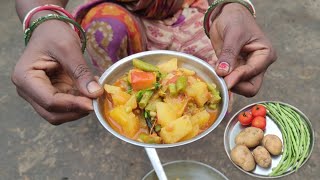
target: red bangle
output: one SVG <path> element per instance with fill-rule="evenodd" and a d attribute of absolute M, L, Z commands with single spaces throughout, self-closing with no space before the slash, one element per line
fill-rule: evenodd
<path fill-rule="evenodd" d="M 30 11 L 29 12 L 26 16 L 23 22 L 23 29 L 25 32 L 25 29 L 29 28 L 31 19 L 33 15 L 40 11 L 49 10 L 54 11 L 69 18 L 73 20 L 75 20 L 75 18 L 67 11 L 63 8 L 59 6 L 50 4 L 45 5 L 36 7 Z M 80 33 L 78 29 L 73 26 L 72 26 L 74 30 L 75 30 L 78 35 L 80 35 Z"/>

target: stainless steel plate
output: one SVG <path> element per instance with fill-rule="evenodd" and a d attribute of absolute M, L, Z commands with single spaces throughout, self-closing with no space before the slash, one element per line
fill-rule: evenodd
<path fill-rule="evenodd" d="M 227 180 L 229 179 L 220 172 L 214 168 L 210 166 L 196 161 L 182 160 L 180 161 L 175 161 L 167 163 L 163 165 L 165 171 L 168 178 L 168 180 Z M 158 180 L 156 173 L 152 170 L 141 179 L 143 180 Z"/>
<path fill-rule="evenodd" d="M 244 171 L 244 170 L 232 162 L 230 155 L 231 151 L 235 146 L 235 141 L 234 143 L 235 138 L 240 132 L 242 130 L 248 126 L 242 126 L 238 121 L 237 117 L 240 112 L 247 111 L 257 104 L 262 104 L 268 102 L 274 102 L 289 106 L 295 110 L 306 120 L 307 124 L 310 134 L 310 138 L 311 142 L 309 147 L 310 149 L 308 157 L 304 160 L 303 165 L 308 160 L 310 156 L 314 146 L 314 131 L 312 127 L 311 123 L 305 114 L 303 114 L 300 110 L 293 106 L 282 102 L 270 101 L 262 101 L 260 102 L 254 103 L 247 106 L 243 108 L 236 113 L 234 115 L 229 121 L 225 130 L 224 137 L 224 144 L 225 150 L 231 162 L 239 169 L 245 173 L 255 177 L 264 178 L 276 178 L 285 176 L 290 174 L 294 172 L 289 170 L 285 173 L 279 176 L 276 176 L 272 177 L 268 176 L 271 172 L 273 167 L 277 166 L 282 156 L 283 155 L 276 156 L 272 156 L 272 163 L 271 167 L 267 168 L 263 168 L 257 165 L 255 169 L 253 171 L 249 172 Z M 270 134 L 274 134 L 278 136 L 281 140 L 282 142 L 282 134 L 279 128 L 271 118 L 267 116 L 266 119 L 267 123 L 265 132 L 264 133 L 265 135 Z"/>

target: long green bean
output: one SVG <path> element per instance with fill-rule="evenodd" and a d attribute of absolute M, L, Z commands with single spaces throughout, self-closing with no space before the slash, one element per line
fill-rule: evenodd
<path fill-rule="evenodd" d="M 297 133 L 296 127 L 294 123 L 291 121 L 294 121 L 291 115 L 287 113 L 284 109 L 280 108 L 279 107 L 280 112 L 283 114 L 283 118 L 289 123 L 287 123 L 290 127 L 291 133 L 290 135 L 292 140 L 293 146 L 293 153 L 294 157 L 295 157 L 293 162 L 292 163 L 292 164 L 296 164 L 300 153 L 299 152 L 299 144 L 301 133 L 299 136 Z"/>
<path fill-rule="evenodd" d="M 186 89 L 187 85 L 187 77 L 183 76 L 181 76 L 177 79 L 176 84 L 176 89 L 178 93 L 181 92 L 182 92 Z"/>
<path fill-rule="evenodd" d="M 177 87 L 176 89 L 176 84 L 172 83 L 168 85 L 168 88 L 171 96 L 172 94 L 174 96 L 178 94 Z"/>
<path fill-rule="evenodd" d="M 304 161 L 307 157 L 309 153 L 310 139 L 310 133 L 305 120 L 293 109 L 285 105 L 281 105 L 278 103 L 264 103 L 268 111 L 267 113 L 270 118 L 277 124 L 280 129 L 282 133 L 283 141 L 283 153 L 279 163 L 276 167 L 272 169 L 270 176 L 276 176 L 281 175 L 285 173 L 290 170 L 298 170 L 301 166 Z"/>
<path fill-rule="evenodd" d="M 300 121 L 298 122 L 302 122 L 301 125 L 302 125 L 301 132 L 302 138 L 301 138 L 303 145 L 302 143 L 302 147 L 301 145 L 302 151 L 299 157 L 300 159 L 298 163 L 297 164 L 297 168 L 299 168 L 303 162 L 304 160 L 307 156 L 309 151 L 310 139 L 310 134 L 308 128 L 307 128 L 305 120 L 299 115 L 294 111 L 290 109 L 288 110 Z"/>
<path fill-rule="evenodd" d="M 267 104 L 266 106 L 268 110 L 268 114 L 278 125 L 283 133 L 282 132 L 283 140 L 283 144 L 284 148 L 282 156 L 280 160 L 279 165 L 274 168 L 273 169 L 270 175 L 271 176 L 276 176 L 278 172 L 281 167 L 280 165 L 284 165 L 283 164 L 287 157 L 289 153 L 288 150 L 290 150 L 290 148 L 285 148 L 288 146 L 290 147 L 290 143 L 288 143 L 288 136 L 286 131 L 285 130 L 284 124 L 280 121 L 278 120 L 280 119 L 279 116 L 280 116 L 276 110 L 275 107 L 271 107 L 274 105 L 272 104 Z"/>
<path fill-rule="evenodd" d="M 139 108 L 142 109 L 146 107 L 149 101 L 153 94 L 153 91 L 149 90 L 147 92 L 146 90 L 142 96 L 141 100 L 139 102 Z"/>
<path fill-rule="evenodd" d="M 279 104 L 273 104 L 274 112 L 277 116 L 277 120 L 282 123 L 284 131 L 286 132 L 285 137 L 286 135 L 286 146 L 285 148 L 288 152 L 284 155 L 282 157 L 284 160 L 284 162 L 279 164 L 274 170 L 272 175 L 275 176 L 280 175 L 286 172 L 291 165 L 292 165 L 293 161 L 292 157 L 294 156 L 294 146 L 292 143 L 294 140 L 292 136 L 291 128 L 289 126 L 287 121 L 286 120 L 288 119 L 284 119 L 282 114 L 279 108 Z"/>
<path fill-rule="evenodd" d="M 155 72 L 159 71 L 159 68 L 151 64 L 145 62 L 138 59 L 133 59 L 133 66 L 141 70 L 149 72 Z"/>
<path fill-rule="evenodd" d="M 219 91 L 217 89 L 215 84 L 213 83 L 207 83 L 208 90 L 211 92 L 212 96 L 212 97 L 210 101 L 210 102 L 214 104 L 218 104 L 221 100 L 221 97 Z"/>
<path fill-rule="evenodd" d="M 295 169 L 296 168 L 300 157 L 301 157 L 302 151 L 301 145 L 303 145 L 305 141 L 304 140 L 304 132 L 301 128 L 299 121 L 292 115 L 290 111 L 288 111 L 288 108 L 284 106 L 281 107 L 283 108 L 282 110 L 284 114 L 290 118 L 291 122 L 292 123 L 294 127 L 291 127 L 295 136 L 297 147 L 295 150 L 296 150 L 296 154 L 294 164 L 292 168 L 293 169 Z"/>

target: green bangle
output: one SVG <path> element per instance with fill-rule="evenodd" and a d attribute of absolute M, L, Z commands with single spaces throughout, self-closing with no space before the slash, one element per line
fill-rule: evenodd
<path fill-rule="evenodd" d="M 58 20 L 69 23 L 73 24 L 80 32 L 81 33 L 80 40 L 82 44 L 82 48 L 81 49 L 83 54 L 85 52 L 87 39 L 86 38 L 86 34 L 84 30 L 82 27 L 80 27 L 82 26 L 72 19 L 67 17 L 55 14 L 50 14 L 45 16 L 44 16 L 37 19 L 31 24 L 29 28 L 25 30 L 25 34 L 24 37 L 25 41 L 25 45 L 27 45 L 31 37 L 34 30 L 42 23 L 48 20 L 54 20 L 52 19 Z"/>
<path fill-rule="evenodd" d="M 215 0 L 209 7 L 207 11 L 205 12 L 203 24 L 204 30 L 207 36 L 210 38 L 209 33 L 209 24 L 210 19 L 209 19 L 212 12 L 216 7 L 222 4 L 227 3 L 237 3 L 241 4 L 247 8 L 254 17 L 255 15 L 255 13 L 253 9 L 252 9 L 250 4 L 242 0 Z"/>

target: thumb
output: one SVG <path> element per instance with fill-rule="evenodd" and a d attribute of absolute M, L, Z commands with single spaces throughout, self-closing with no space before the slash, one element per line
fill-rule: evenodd
<path fill-rule="evenodd" d="M 67 53 L 71 55 L 69 55 L 65 56 L 61 63 L 70 76 L 73 78 L 79 91 L 84 95 L 91 98 L 96 98 L 103 94 L 103 89 L 101 86 L 93 76 L 92 72 L 91 71 L 83 57 L 79 49 L 77 52 L 73 52 Z"/>
<path fill-rule="evenodd" d="M 216 71 L 218 75 L 222 77 L 226 76 L 232 72 L 236 65 L 238 56 L 244 44 L 243 40 L 241 40 L 241 36 L 240 33 L 234 32 L 229 32 L 227 31 L 223 40 L 222 47 L 222 48 L 219 55 L 218 56 L 218 60 L 216 64 Z"/>

